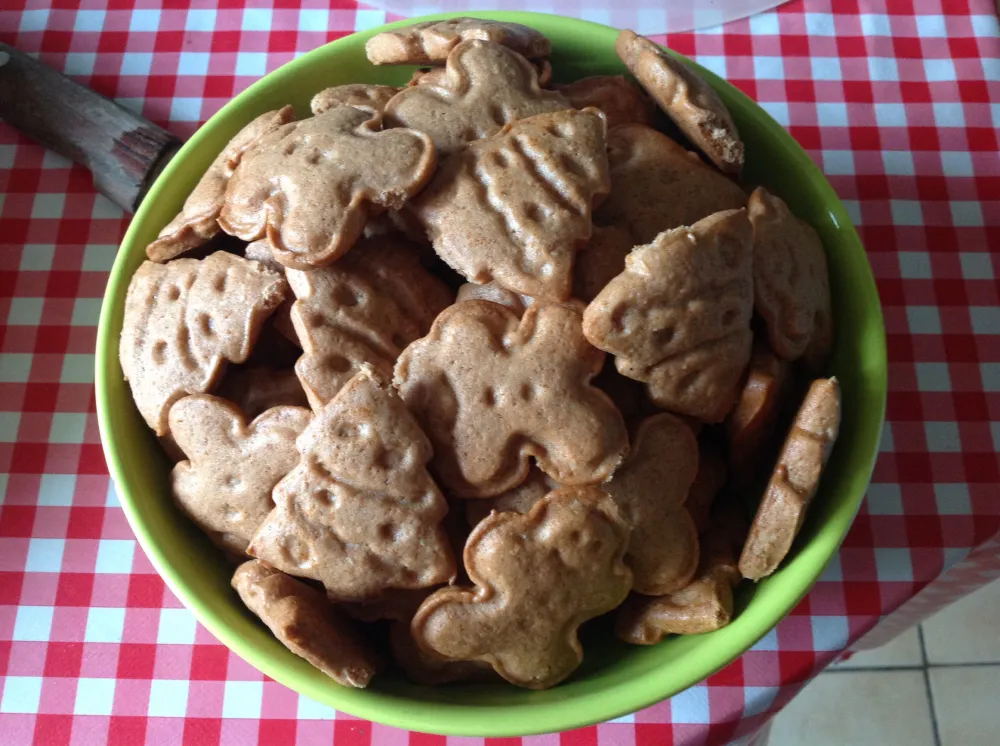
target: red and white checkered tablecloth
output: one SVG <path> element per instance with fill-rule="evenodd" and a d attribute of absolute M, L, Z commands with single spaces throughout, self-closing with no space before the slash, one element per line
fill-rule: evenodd
<path fill-rule="evenodd" d="M 809 596 L 751 651 L 709 680 L 659 705 L 609 723 L 565 734 L 522 739 L 529 745 L 720 743 L 752 733 L 841 652 L 902 606 L 889 631 L 1000 572 L 1000 197 L 1000 35 L 993 0 L 795 0 L 777 10 L 716 29 L 666 36 L 666 43 L 716 71 L 752 96 L 795 136 L 823 168 L 860 229 L 882 295 L 889 341 L 890 389 L 882 450 L 866 503 L 838 555 Z M 482 741 L 411 734 L 334 713 L 263 677 L 211 637 L 165 588 L 135 541 L 120 509 L 101 454 L 93 393 L 95 327 L 106 277 L 129 218 L 93 191 L 90 177 L 0 124 L 0 575 L 0 742 L 15 744 L 315 744 L 474 744 Z M 257 77 L 319 44 L 385 21 L 385 13 L 344 0 L 249 0 L 169 0 L 21 0 L 4 0 L 0 13 L 0 37 L 184 137 Z"/>

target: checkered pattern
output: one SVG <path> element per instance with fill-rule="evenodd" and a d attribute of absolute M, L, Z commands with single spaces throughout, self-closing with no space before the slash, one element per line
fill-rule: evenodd
<path fill-rule="evenodd" d="M 923 614 L 997 573 L 1000 526 L 1000 280 L 1000 162 L 995 124 L 1000 113 L 1000 34 L 992 0 L 794 1 L 778 10 L 704 32 L 669 35 L 667 43 L 730 79 L 784 124 L 824 169 L 859 227 L 878 280 L 886 317 L 891 371 L 887 426 L 869 497 L 842 549 L 810 595 L 749 653 L 705 682 L 667 701 L 618 721 L 558 736 L 523 739 L 525 744 L 713 744 L 751 736 L 810 678 L 892 612 Z M 0 741 L 19 744 L 334 743 L 339 745 L 481 743 L 409 734 L 344 716 L 306 700 L 249 668 L 203 630 L 167 590 L 135 543 L 117 502 L 100 450 L 92 389 L 95 325 L 106 276 L 128 219 L 93 191 L 89 176 L 0 125 L 0 520 Z M 351 0 L 255 1 L 245 10 L 237 0 L 168 3 L 86 0 L 78 10 L 70 0 L 6 0 L 0 13 L 0 37 L 184 137 L 259 75 L 328 40 L 385 21 L 385 12 L 355 6 Z M 946 585 L 955 565 L 961 585 Z"/>

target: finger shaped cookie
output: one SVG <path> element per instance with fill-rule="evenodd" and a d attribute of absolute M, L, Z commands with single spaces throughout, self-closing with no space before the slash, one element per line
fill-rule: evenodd
<path fill-rule="evenodd" d="M 389 101 L 384 109 L 386 126 L 409 127 L 429 134 L 441 155 L 451 154 L 469 142 L 494 135 L 509 123 L 535 115 L 570 108 L 565 98 L 555 92 L 541 89 L 536 70 L 526 59 L 506 48 L 489 42 L 469 41 L 458 45 L 449 56 L 443 77 L 436 75 L 432 79 L 404 89 Z"/>
<path fill-rule="evenodd" d="M 227 362 L 241 363 L 246 360 L 265 320 L 283 300 L 288 286 L 283 278 L 258 264 L 224 252 L 216 252 L 203 260 L 179 259 L 166 264 L 144 262 L 132 277 L 126 297 L 123 326 L 119 344 L 119 358 L 124 376 L 129 382 L 137 408 L 151 428 L 160 436 L 168 433 L 167 414 L 172 404 L 186 395 L 209 392 L 218 382 Z"/>
<path fill-rule="evenodd" d="M 318 409 L 333 398 L 343 385 L 365 365 L 371 365 L 387 377 L 391 377 L 395 360 L 408 344 L 426 334 L 438 313 L 451 303 L 452 295 L 442 282 L 421 267 L 416 248 L 388 236 L 362 240 L 346 257 L 331 265 L 308 272 L 288 270 L 287 277 L 296 298 L 291 311 L 291 320 L 303 348 L 303 354 L 294 367 L 314 409 Z"/>
<path fill-rule="evenodd" d="M 720 422 L 733 406 L 751 352 L 752 274 L 752 231 L 744 209 L 717 213 L 691 226 L 661 233 L 653 243 L 634 248 L 627 258 L 625 271 L 606 286 L 584 312 L 584 334 L 592 344 L 616 356 L 616 366 L 623 375 L 646 383 L 650 399 L 660 407 L 709 422 Z"/>
<path fill-rule="evenodd" d="M 464 501 L 465 515 L 469 528 L 473 528 L 489 515 L 492 511 L 526 513 L 540 500 L 553 490 L 560 486 L 538 468 L 532 468 L 523 483 L 493 498 Z"/>
<path fill-rule="evenodd" d="M 682 419 L 662 412 L 647 419 L 639 427 L 628 456 L 609 481 L 601 487 L 614 499 L 622 517 L 632 529 L 626 560 L 634 574 L 634 591 L 648 595 L 660 595 L 678 590 L 690 581 L 697 567 L 699 556 L 697 529 L 685 506 L 685 501 L 698 469 L 698 444 L 691 429 Z"/>
<path fill-rule="evenodd" d="M 376 597 L 389 589 L 422 588 L 449 581 L 455 575 L 455 561 L 441 523 L 448 509 L 444 499 L 425 467 L 431 456 L 431 445 L 401 401 L 373 370 L 362 370 L 319 412 L 297 441 L 300 463 L 273 490 L 275 507 L 251 541 L 249 554 L 282 571 L 322 582 L 332 600 L 358 601 Z"/>
<path fill-rule="evenodd" d="M 233 403 L 249 420 L 274 407 L 282 406 L 309 407 L 308 401 L 301 384 L 293 370 L 272 368 L 265 366 L 251 366 L 229 370 L 216 391 L 216 395 Z"/>
<path fill-rule="evenodd" d="M 758 186 L 748 201 L 748 215 L 754 229 L 754 283 L 755 309 L 765 322 L 771 347 L 777 355 L 788 360 L 797 360 L 814 342 L 811 354 L 820 360 L 828 355 L 832 342 L 832 314 L 826 254 L 819 236 L 812 227 L 792 214 L 783 200 Z"/>
<path fill-rule="evenodd" d="M 581 109 L 589 107 L 598 108 L 606 115 L 609 130 L 619 125 L 630 124 L 653 125 L 654 105 L 642 90 L 623 76 L 605 76 L 601 75 L 583 78 L 567 84 L 554 86 L 554 89 L 565 97 L 573 108 Z"/>
<path fill-rule="evenodd" d="M 481 40 L 504 46 L 529 59 L 547 57 L 552 49 L 549 40 L 533 28 L 515 23 L 461 17 L 451 19 L 419 23 L 380 33 L 372 37 L 366 44 L 366 53 L 370 62 L 376 65 L 395 64 L 429 65 L 444 63 L 453 50 L 464 41 Z"/>
<path fill-rule="evenodd" d="M 597 484 L 609 478 L 627 450 L 627 435 L 622 417 L 607 396 L 589 383 L 600 370 L 605 357 L 582 338 L 579 309 L 572 305 L 534 303 L 521 318 L 505 307 L 488 301 L 468 301 L 450 306 L 438 316 L 428 336 L 410 345 L 396 362 L 395 385 L 434 443 L 435 472 L 450 495 L 469 498 L 492 497 L 516 486 L 526 479 L 532 456 L 540 468 L 560 484 Z"/>
<path fill-rule="evenodd" d="M 298 462 L 295 440 L 311 421 L 312 411 L 301 407 L 280 406 L 269 409 L 248 423 L 244 414 L 229 401 L 210 395 L 197 395 L 183 398 L 170 409 L 169 418 L 171 435 L 188 459 L 177 464 L 171 473 L 171 491 L 176 502 L 191 519 L 217 543 L 239 555 L 244 554 L 253 535 L 272 509 L 271 490 Z"/>
<path fill-rule="evenodd" d="M 232 585 L 246 606 L 268 626 L 279 641 L 292 652 L 306 660 L 342 686 L 365 688 L 376 672 L 377 656 L 367 645 L 348 619 L 342 617 L 321 593 L 284 573 L 270 568 L 258 561 L 249 561 L 238 567 L 232 579 Z"/>
<path fill-rule="evenodd" d="M 821 475 L 837 438 L 841 414 L 840 386 L 835 378 L 817 380 L 813 382 L 797 414 L 779 455 L 775 469 L 755 517 L 739 560 L 739 569 L 743 577 L 757 581 L 773 573 L 788 553 L 805 517 L 806 512 L 818 487 Z"/>
<path fill-rule="evenodd" d="M 712 88 L 689 65 L 670 55 L 655 43 L 628 30 L 621 30 L 615 45 L 616 53 L 643 87 L 692 142 L 723 172 L 739 176 L 744 160 L 744 147 L 730 113 Z"/>
<path fill-rule="evenodd" d="M 591 207 L 610 190 L 603 116 L 595 110 L 567 110 L 514 122 L 492 138 L 474 143 L 447 159 L 428 188 L 411 205 L 426 228 L 437 255 L 470 281 L 481 285 L 494 280 L 509 290 L 534 297 L 565 301 L 570 296 L 574 255 L 591 236 Z"/>
<path fill-rule="evenodd" d="M 718 211 L 743 207 L 747 199 L 742 189 L 730 179 L 703 163 L 698 157 L 658 131 L 644 125 L 625 125 L 608 132 L 608 154 L 611 180 L 614 187 L 609 195 L 595 211 L 594 220 L 597 225 L 612 226 L 628 231 L 634 244 L 650 243 L 662 231 L 693 224 L 699 220 Z"/>
<path fill-rule="evenodd" d="M 185 202 L 181 212 L 162 229 L 157 239 L 148 245 L 146 251 L 149 259 L 158 262 L 164 262 L 205 243 L 220 232 L 218 218 L 223 207 L 225 191 L 228 183 L 246 151 L 261 138 L 294 120 L 293 107 L 287 106 L 279 110 L 266 113 L 258 117 L 245 127 L 233 138 L 208 169 Z"/>
<path fill-rule="evenodd" d="M 384 109 L 386 104 L 400 89 L 394 86 L 365 84 L 358 83 L 335 86 L 323 90 L 313 96 L 310 103 L 311 110 L 314 115 L 322 113 L 336 106 L 351 106 L 374 113 L 381 113 Z"/>
<path fill-rule="evenodd" d="M 492 514 L 477 526 L 469 538 L 464 551 L 464 563 L 475 588 L 448 587 L 435 592 L 421 605 L 410 627 L 417 644 L 450 660 L 487 661 L 504 679 L 519 686 L 538 690 L 554 686 L 572 673 L 583 659 L 576 631 L 583 622 L 619 606 L 631 586 L 632 576 L 623 558 L 628 541 L 628 527 L 608 496 L 595 487 L 557 489 L 541 500 L 525 515 L 509 512 Z"/>
<path fill-rule="evenodd" d="M 368 216 L 389 208 L 398 208 L 425 185 L 434 171 L 437 159 L 431 141 L 424 133 L 402 128 L 379 132 L 380 116 L 351 106 L 337 106 L 310 118 L 284 125 L 258 141 L 252 150 L 245 154 L 239 168 L 229 181 L 219 222 L 224 231 L 250 242 L 266 236 L 277 260 L 289 268 L 307 269 L 328 264 L 346 252 L 360 236 Z"/>

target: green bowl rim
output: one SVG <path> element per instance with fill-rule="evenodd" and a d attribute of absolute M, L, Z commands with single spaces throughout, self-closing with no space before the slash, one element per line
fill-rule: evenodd
<path fill-rule="evenodd" d="M 570 699 L 548 702 L 543 712 L 534 712 L 523 720 L 496 725 L 496 709 L 439 702 L 408 707 L 397 699 L 356 696 L 356 692 L 338 687 L 321 691 L 298 680 L 281 665 L 233 631 L 198 599 L 188 594 L 143 524 L 138 519 L 128 497 L 122 495 L 121 505 L 137 540 L 161 578 L 204 627 L 232 651 L 266 675 L 304 696 L 336 701 L 333 707 L 354 716 L 404 729 L 448 735 L 488 737 L 520 736 L 568 730 L 601 722 L 653 705 L 695 684 L 732 662 L 773 629 L 811 589 L 847 532 L 864 497 L 865 488 L 854 496 L 852 510 L 843 509 L 831 518 L 831 524 L 810 543 L 815 554 L 827 556 L 806 581 L 795 584 L 769 616 L 769 621 L 754 628 L 751 640 L 713 648 L 711 666 L 685 678 L 682 688 L 655 686 L 660 679 L 654 674 L 643 681 L 649 686 L 640 694 L 632 687 L 593 692 Z M 123 462 L 110 427 L 111 405 L 108 384 L 111 376 L 120 376 L 116 339 L 112 339 L 112 302 L 130 282 L 123 251 L 118 254 L 110 275 L 99 320 L 95 366 L 97 414 L 104 453 L 116 484 L 125 484 Z M 155 201 L 190 152 L 196 150 L 211 128 L 209 124 L 232 110 L 244 107 L 263 89 L 265 78 L 293 76 L 308 63 L 309 51 L 259 79 L 225 105 L 190 138 L 152 186 L 122 240 L 123 247 L 142 226 L 146 206 Z M 865 251 L 844 207 L 821 171 L 794 139 L 766 111 L 736 87 L 676 52 L 669 52 L 696 66 L 715 88 L 726 86 L 730 95 L 757 110 L 771 128 L 778 130 L 795 162 L 825 194 L 825 204 L 840 227 L 848 229 L 848 238 Z M 868 359 L 880 399 L 865 418 L 870 449 L 865 480 L 870 479 L 878 449 L 886 402 L 887 368 L 884 324 L 880 306 L 869 310 L 868 324 L 875 323 L 877 360 Z M 348 40 L 364 40 L 383 30 L 419 22 L 473 14 L 480 18 L 515 21 L 528 25 L 539 19 L 607 29 L 603 24 L 545 13 L 511 11 L 440 13 L 398 21 L 342 37 L 323 46 L 336 46 Z M 878 297 L 870 265 L 861 281 Z"/>

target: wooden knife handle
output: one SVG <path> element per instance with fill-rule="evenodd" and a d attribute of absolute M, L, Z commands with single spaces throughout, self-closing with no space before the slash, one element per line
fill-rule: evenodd
<path fill-rule="evenodd" d="M 0 43 L 0 118 L 46 147 L 90 169 L 97 190 L 128 212 L 134 212 L 152 181 L 180 145 L 180 141 L 165 130 L 125 109 L 101 95 L 76 83 L 52 69 L 5 44 Z"/>

